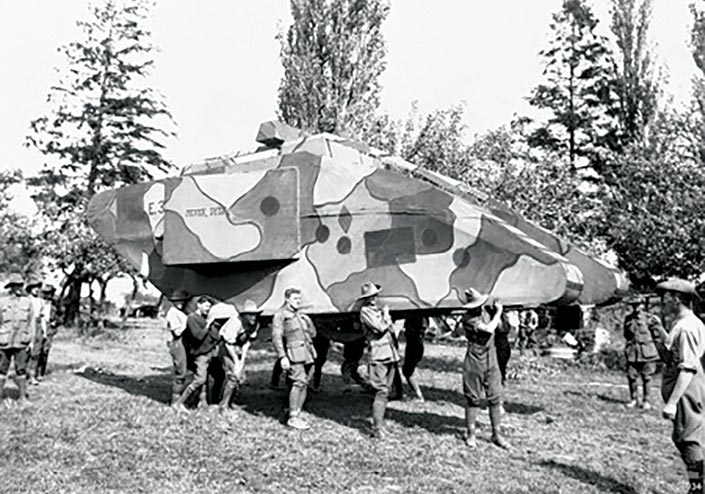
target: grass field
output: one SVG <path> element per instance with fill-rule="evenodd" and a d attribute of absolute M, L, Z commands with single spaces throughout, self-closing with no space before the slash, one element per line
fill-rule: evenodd
<path fill-rule="evenodd" d="M 0 492 L 65 493 L 252 493 L 331 492 L 360 493 L 452 492 L 503 493 L 685 493 L 684 469 L 669 440 L 670 428 L 657 409 L 647 413 L 624 409 L 627 392 L 622 374 L 579 370 L 552 363 L 538 365 L 523 357 L 511 361 L 519 378 L 507 383 L 505 430 L 515 449 L 508 453 L 491 445 L 487 413 L 481 415 L 480 445 L 476 452 L 467 451 L 460 439 L 463 417 L 460 370 L 463 348 L 429 344 L 418 374 L 428 402 L 391 402 L 387 414 L 391 437 L 380 442 L 368 437 L 371 396 L 343 392 L 339 372 L 340 356 L 333 351 L 326 366 L 322 393 L 309 396 L 305 410 L 313 429 L 305 432 L 292 431 L 283 426 L 283 394 L 267 389 L 274 354 L 266 341 L 254 347 L 239 409 L 221 415 L 215 407 L 178 413 L 166 405 L 169 395 L 169 358 L 161 324 L 135 320 L 132 328 L 82 340 L 69 332 L 60 333 L 52 352 L 51 373 L 42 385 L 31 388 L 32 404 L 26 408 L 0 407 Z M 17 390 L 9 383 L 4 393 L 15 398 Z"/>

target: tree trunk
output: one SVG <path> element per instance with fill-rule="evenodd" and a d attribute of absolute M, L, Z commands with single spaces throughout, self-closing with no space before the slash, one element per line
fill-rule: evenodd
<path fill-rule="evenodd" d="M 66 326 L 75 326 L 80 312 L 80 297 L 82 282 L 80 279 L 69 277 L 66 282 L 67 292 L 66 297 L 60 302 L 63 310 L 63 324 Z"/>

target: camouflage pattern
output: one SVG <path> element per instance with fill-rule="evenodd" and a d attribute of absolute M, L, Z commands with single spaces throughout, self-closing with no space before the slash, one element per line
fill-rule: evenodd
<path fill-rule="evenodd" d="M 617 294 L 619 283 L 598 284 L 580 268 L 583 257 L 593 265 L 599 262 L 575 250 L 513 213 L 484 206 L 469 196 L 438 184 L 451 181 L 435 173 L 435 181 L 400 171 L 364 145 L 327 134 L 308 136 L 276 122 L 262 125 L 257 140 L 266 145 L 253 154 L 215 159 L 187 167 L 182 175 L 96 194 L 88 207 L 89 224 L 168 296 L 180 289 L 195 294 L 208 294 L 239 307 L 249 298 L 271 316 L 282 304 L 284 290 L 292 285 L 303 289 L 308 314 L 331 314 L 352 312 L 362 283 L 371 279 L 385 287 L 380 300 L 394 310 L 451 310 L 463 307 L 463 291 L 470 286 L 501 299 L 507 305 L 530 305 L 578 302 L 583 293 L 599 292 L 599 300 L 609 300 Z M 604 267 L 615 280 L 615 269 Z"/>

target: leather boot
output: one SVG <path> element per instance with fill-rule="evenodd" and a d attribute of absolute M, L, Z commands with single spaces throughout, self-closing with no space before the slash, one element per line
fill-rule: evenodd
<path fill-rule="evenodd" d="M 27 376 L 16 376 L 16 381 L 19 391 L 18 402 L 24 402 L 28 399 L 27 390 Z"/>
<path fill-rule="evenodd" d="M 219 405 L 221 409 L 229 408 L 233 395 L 237 393 L 238 387 L 238 381 L 234 379 L 226 379 L 222 397 Z"/>

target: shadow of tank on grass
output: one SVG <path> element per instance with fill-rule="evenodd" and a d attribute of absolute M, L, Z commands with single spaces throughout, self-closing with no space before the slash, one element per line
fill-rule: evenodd
<path fill-rule="evenodd" d="M 600 492 L 624 494 L 640 494 L 640 491 L 629 485 L 613 478 L 588 469 L 580 466 L 563 463 L 553 460 L 544 460 L 537 463 L 538 466 L 559 471 L 564 475 L 582 482 L 587 485 L 596 487 Z"/>

